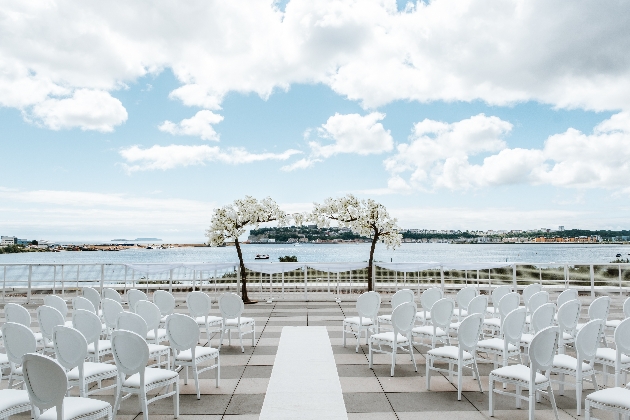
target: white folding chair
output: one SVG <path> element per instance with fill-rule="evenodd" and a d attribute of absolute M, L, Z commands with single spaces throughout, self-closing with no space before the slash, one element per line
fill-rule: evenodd
<path fill-rule="evenodd" d="M 35 336 L 30 328 L 18 323 L 10 322 L 6 322 L 0 327 L 2 331 L 3 339 L 7 357 L 10 363 L 10 373 L 8 387 L 12 389 L 14 381 L 23 381 L 22 357 L 26 354 L 36 352 L 37 345 Z"/>
<path fill-rule="evenodd" d="M 479 341 L 477 345 L 477 352 L 485 353 L 489 356 L 494 354 L 494 368 L 496 369 L 498 365 L 498 357 L 501 356 L 503 366 L 508 366 L 510 358 L 518 357 L 520 363 L 522 363 L 520 348 L 520 342 L 524 329 L 526 312 L 525 308 L 518 308 L 518 307 L 504 317 L 500 334 L 501 338 L 496 337 Z"/>
<path fill-rule="evenodd" d="M 537 293 L 542 291 L 542 285 L 538 283 L 534 283 L 527 286 L 523 289 L 522 297 L 524 305 L 523 305 L 527 310 L 530 298 Z M 528 310 L 528 315 L 532 315 L 531 314 Z"/>
<path fill-rule="evenodd" d="M 25 382 L 31 404 L 39 411 L 46 410 L 36 419 L 41 420 L 50 420 L 97 419 L 105 417 L 110 420 L 112 416 L 112 408 L 109 403 L 101 400 L 79 397 L 65 397 L 68 386 L 68 379 L 62 366 L 56 361 L 46 356 L 35 354 L 26 354 L 24 358 L 23 368 Z"/>
<path fill-rule="evenodd" d="M 176 306 L 176 302 L 174 297 L 172 293 L 162 290 L 156 290 L 153 295 L 153 302 L 159 309 L 161 313 L 161 324 L 165 324 L 166 318 L 174 312 Z"/>
<path fill-rule="evenodd" d="M 68 384 L 68 388 L 75 386 L 79 388 L 80 397 L 85 397 L 96 392 L 116 387 L 116 384 L 105 387 L 101 387 L 102 380 L 112 379 L 117 377 L 117 371 L 116 366 L 107 363 L 87 362 L 85 360 L 88 354 L 88 345 L 84 336 L 76 329 L 61 325 L 54 327 L 53 338 L 55 355 L 58 362 L 67 371 Z M 95 389 L 88 391 L 89 384 L 95 382 L 99 386 Z"/>
<path fill-rule="evenodd" d="M 624 383 L 626 382 L 625 378 L 627 370 L 630 369 L 630 318 L 626 318 L 616 328 L 614 334 L 615 349 L 606 347 L 597 349 L 594 362 L 602 365 L 604 384 L 606 387 L 608 384 L 608 377 L 607 368 L 610 367 L 614 370 L 615 383 L 615 387 L 621 386 L 621 373 L 624 372 Z"/>
<path fill-rule="evenodd" d="M 488 305 L 488 295 L 478 295 L 470 301 L 465 312 L 469 315 L 476 314 L 481 314 L 483 319 L 486 313 L 486 309 Z M 462 322 L 459 321 L 450 323 L 449 330 L 455 334 L 456 334 Z"/>
<path fill-rule="evenodd" d="M 101 305 L 101 296 L 99 292 L 95 289 L 91 287 L 82 287 L 83 297 L 87 298 L 93 305 L 95 309 L 97 315 L 102 316 L 102 310 L 100 309 Z"/>
<path fill-rule="evenodd" d="M 146 366 L 149 356 L 149 349 L 144 337 L 128 330 L 117 330 L 112 333 L 112 341 L 113 353 L 118 373 L 117 388 L 114 412 L 115 417 L 122 400 L 132 395 L 138 396 L 144 420 L 148 420 L 148 405 L 154 401 L 172 396 L 174 405 L 174 418 L 179 416 L 179 374 L 169 369 L 161 369 Z M 172 384 L 175 390 L 159 394 L 149 400 L 147 394 L 154 389 L 166 387 L 166 392 Z M 123 396 L 124 391 L 129 394 Z"/>
<path fill-rule="evenodd" d="M 4 420 L 8 420 L 10 416 L 24 412 L 31 411 L 32 407 L 29 398 L 27 390 L 2 389 L 0 392 L 0 419 Z"/>
<path fill-rule="evenodd" d="M 232 330 L 236 330 L 238 334 L 242 351 L 244 352 L 242 337 L 247 334 L 251 334 L 252 346 L 255 346 L 255 319 L 241 316 L 244 310 L 244 305 L 241 297 L 233 293 L 225 293 L 219 297 L 219 310 L 222 317 L 222 323 L 219 350 L 223 344 L 224 334 L 227 330 L 228 336 L 228 344 L 231 345 L 231 335 Z M 243 327 L 250 328 L 242 331 Z"/>
<path fill-rule="evenodd" d="M 406 302 L 397 306 L 392 313 L 391 320 L 393 331 L 384 332 L 371 335 L 369 339 L 369 368 L 372 369 L 373 363 L 373 353 L 380 353 L 391 354 L 391 376 L 394 376 L 394 371 L 396 363 L 396 356 L 398 347 L 404 350 L 406 345 L 416 372 L 417 368 L 413 352 L 413 347 L 411 335 L 411 331 L 415 322 L 415 316 L 417 308 L 414 302 Z M 382 349 L 383 344 L 390 347 L 393 351 L 389 352 Z M 378 349 L 374 348 L 378 345 Z"/>
<path fill-rule="evenodd" d="M 406 289 L 402 289 L 393 294 L 390 302 L 392 310 L 402 303 L 409 302 L 414 302 L 415 296 L 412 290 Z M 381 326 L 384 325 L 391 325 L 391 314 L 387 314 L 385 315 L 379 315 L 377 318 L 377 332 L 380 332 Z"/>
<path fill-rule="evenodd" d="M 520 408 L 522 399 L 529 402 L 529 420 L 535 420 L 536 394 L 546 389 L 553 408 L 556 420 L 559 419 L 551 382 L 548 377 L 553 361 L 558 339 L 558 327 L 549 327 L 537 333 L 531 343 L 528 354 L 530 362 L 530 367 L 521 364 L 506 366 L 491 371 L 489 378 L 489 416 L 494 417 L 494 393 L 516 397 L 516 407 Z M 495 388 L 495 382 L 514 385 L 516 389 L 515 394 Z M 521 395 L 521 388 L 529 389 L 527 397 Z"/>
<path fill-rule="evenodd" d="M 490 336 L 495 336 L 500 333 L 504 318 L 511 312 L 519 307 L 520 295 L 514 292 L 511 292 L 504 295 L 498 303 L 498 317 L 494 317 L 483 320 L 484 328 L 490 330 Z"/>
<path fill-rule="evenodd" d="M 62 315 L 64 320 L 64 326 L 72 326 L 72 320 L 66 320 L 68 313 L 68 307 L 66 301 L 58 295 L 45 295 L 44 298 L 44 305 L 48 306 L 53 307 L 59 311 Z"/>
<path fill-rule="evenodd" d="M 550 372 L 559 374 L 560 380 L 555 382 L 559 382 L 559 394 L 564 396 L 565 375 L 575 376 L 576 384 L 577 416 L 581 415 L 583 382 L 589 375 L 595 390 L 598 390 L 594 367 L 594 360 L 600 337 L 603 332 L 604 322 L 600 319 L 596 319 L 585 324 L 577 334 L 575 340 L 576 358 L 565 354 L 559 354 L 554 357 L 552 366 Z"/>
<path fill-rule="evenodd" d="M 131 331 L 143 337 L 147 337 L 148 330 L 146 322 L 140 315 L 130 312 L 122 312 L 118 317 L 116 327 L 115 329 Z M 159 344 L 147 343 L 149 350 L 149 357 L 157 361 L 155 365 L 159 367 L 163 365 L 170 370 L 171 367 L 171 361 L 170 357 L 171 351 L 169 346 L 161 345 Z M 162 356 L 165 356 L 165 361 L 162 363 Z"/>
<path fill-rule="evenodd" d="M 467 309 L 471 301 L 478 295 L 478 291 L 476 287 L 472 286 L 467 286 L 458 291 L 456 296 L 457 310 L 456 308 L 457 320 L 458 322 L 469 315 Z"/>
<path fill-rule="evenodd" d="M 488 306 L 486 310 L 487 314 L 493 317 L 499 317 L 499 303 L 502 298 L 508 293 L 512 292 L 511 286 L 507 286 L 499 286 L 492 290 L 491 295 L 491 300 L 494 306 Z"/>
<path fill-rule="evenodd" d="M 579 320 L 581 308 L 581 303 L 578 299 L 565 302 L 562 306 L 560 306 L 556 315 L 558 325 L 560 333 L 558 348 L 558 353 L 563 354 L 567 344 L 575 343 L 576 327 Z"/>
<path fill-rule="evenodd" d="M 208 343 L 210 342 L 210 333 L 220 332 L 223 321 L 224 318 L 210 315 L 211 307 L 211 299 L 206 293 L 198 291 L 188 293 L 186 300 L 188 310 L 192 318 L 194 318 L 199 327 L 204 326 Z"/>
<path fill-rule="evenodd" d="M 617 387 L 596 391 L 586 396 L 585 403 L 585 419 L 588 420 L 592 419 L 591 413 L 593 408 L 613 412 L 616 419 L 621 418 L 626 419 L 630 418 L 630 389 Z"/>
<path fill-rule="evenodd" d="M 147 342 L 152 342 L 157 345 L 166 340 L 166 330 L 162 328 L 159 328 L 161 320 L 161 314 L 159 308 L 153 303 L 147 300 L 141 300 L 136 303 L 135 312 L 143 318 L 147 324 L 148 332 L 146 338 Z"/>
<path fill-rule="evenodd" d="M 108 298 L 104 298 L 101 303 L 103 314 L 103 319 L 105 323 L 107 331 L 107 336 L 110 337 L 112 331 L 116 328 L 116 324 L 119 316 L 124 310 L 120 302 Z"/>
<path fill-rule="evenodd" d="M 481 386 L 479 374 L 475 356 L 476 352 L 477 343 L 483 327 L 483 315 L 478 313 L 470 315 L 463 320 L 457 334 L 458 342 L 458 346 L 445 346 L 429 350 L 426 355 L 426 383 L 427 391 L 430 391 L 431 370 L 442 372 L 447 372 L 452 383 L 453 364 L 457 364 L 457 372 L 458 380 L 457 384 L 458 394 L 458 401 L 461 400 L 462 386 L 462 370 L 464 367 L 468 368 L 472 364 L 473 374 L 478 382 L 480 392 L 483 392 Z M 449 367 L 448 369 L 439 368 L 434 365 L 435 362 L 448 363 Z"/>
<path fill-rule="evenodd" d="M 374 291 L 370 291 L 362 294 L 358 297 L 356 305 L 358 316 L 354 317 L 346 317 L 343 321 L 342 328 L 343 326 L 343 346 L 346 347 L 346 336 L 348 333 L 354 335 L 357 341 L 355 352 L 358 352 L 360 342 L 361 332 L 365 330 L 366 346 L 368 343 L 369 335 L 374 332 L 377 321 L 378 313 L 380 309 L 381 299 L 380 295 Z"/>
<path fill-rule="evenodd" d="M 137 289 L 131 289 L 127 292 L 127 296 L 129 311 L 135 313 L 135 305 L 136 305 L 138 301 L 145 300 L 149 300 L 146 294 L 146 293 L 143 292 Z"/>
<path fill-rule="evenodd" d="M 118 293 L 115 289 L 109 288 L 104 288 L 103 291 L 103 298 L 105 298 L 110 299 L 122 304 L 122 298 L 119 292 Z"/>
<path fill-rule="evenodd" d="M 32 320 L 29 311 L 21 305 L 12 303 L 7 303 L 4 308 L 5 314 L 5 318 L 6 322 L 18 323 L 30 329 Z M 33 333 L 36 340 L 37 344 L 43 347 L 45 346 L 45 342 L 41 333 Z"/>
<path fill-rule="evenodd" d="M 455 306 L 455 302 L 449 298 L 443 298 L 433 304 L 430 313 L 431 324 L 419 326 L 412 329 L 412 339 L 419 338 L 420 342 L 413 341 L 413 344 L 428 345 L 421 340 L 430 339 L 430 348 L 435 349 L 436 341 L 440 341 L 446 345 L 450 345 L 449 327 L 452 320 Z"/>
<path fill-rule="evenodd" d="M 53 337 L 53 330 L 55 326 L 61 325 L 65 325 L 65 321 L 61 313 L 56 309 L 49 306 L 43 305 L 37 308 L 37 318 L 44 341 L 44 352 L 54 352 Z"/>
<path fill-rule="evenodd" d="M 197 322 L 193 318 L 183 314 L 172 314 L 167 318 L 166 327 L 169 342 L 174 354 L 173 363 L 174 366 L 184 366 L 185 370 L 185 377 L 184 384 L 188 383 L 188 368 L 192 367 L 197 394 L 197 399 L 200 399 L 199 374 L 207 370 L 216 369 L 216 387 L 219 388 L 220 378 L 220 357 L 218 349 L 207 347 L 196 346 L 199 340 L 200 332 Z M 197 366 L 209 360 L 216 360 L 215 364 L 199 369 Z"/>
<path fill-rule="evenodd" d="M 72 320 L 73 322 L 73 327 L 82 333 L 88 343 L 88 356 L 92 362 L 100 362 L 101 358 L 102 357 L 112 352 L 110 340 L 100 340 L 101 333 L 103 328 L 100 318 L 94 313 L 86 310 L 79 309 L 74 311 L 73 312 Z"/>
<path fill-rule="evenodd" d="M 551 303 L 545 303 L 537 308 L 531 316 L 530 329 L 530 333 L 523 333 L 520 340 L 520 345 L 523 349 L 522 353 L 527 355 L 529 351 L 529 347 L 536 333 L 548 327 L 553 326 L 555 311 L 555 304 Z"/>
<path fill-rule="evenodd" d="M 421 310 L 416 312 L 415 320 L 422 323 L 422 325 L 426 325 L 427 321 L 431 320 L 431 309 L 434 304 L 439 300 L 443 298 L 443 293 L 442 289 L 438 287 L 426 289 L 421 295 L 420 298 Z M 412 298 L 411 302 L 415 302 Z"/>
<path fill-rule="evenodd" d="M 529 300 L 527 305 L 525 306 L 527 310 L 526 325 L 530 325 L 531 321 L 532 314 L 541 306 L 549 302 L 549 293 L 545 291 L 541 291 L 531 296 Z"/>

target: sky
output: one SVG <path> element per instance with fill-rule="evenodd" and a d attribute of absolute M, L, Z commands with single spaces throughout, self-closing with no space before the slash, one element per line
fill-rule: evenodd
<path fill-rule="evenodd" d="M 68 0 L 29 2 L 6 0 L 0 10 L 0 234 L 58 241 L 105 241 L 116 238 L 157 237 L 169 242 L 202 242 L 214 209 L 247 195 L 272 198 L 287 212 L 308 211 L 313 203 L 350 193 L 383 203 L 402 228 L 481 230 L 553 228 L 630 229 L 630 1 L 440 0 L 414 2 L 379 0 L 213 2 L 205 0 L 150 2 L 131 0 L 117 3 Z"/>

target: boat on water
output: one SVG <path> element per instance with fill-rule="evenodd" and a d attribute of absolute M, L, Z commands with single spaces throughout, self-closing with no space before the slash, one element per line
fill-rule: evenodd
<path fill-rule="evenodd" d="M 256 260 L 267 260 L 269 259 L 269 255 L 265 254 L 257 254 L 255 257 Z"/>

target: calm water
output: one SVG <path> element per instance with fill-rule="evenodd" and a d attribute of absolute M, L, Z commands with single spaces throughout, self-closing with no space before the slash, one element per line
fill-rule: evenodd
<path fill-rule="evenodd" d="M 440 262 L 493 262 L 500 261 L 534 263 L 568 262 L 573 263 L 607 263 L 615 259 L 616 254 L 621 254 L 624 259 L 630 256 L 630 246 L 624 245 L 509 244 L 465 245 L 464 244 L 404 244 L 395 250 L 387 250 L 384 245 L 378 245 L 374 259 L 381 261 L 408 262 L 435 261 Z M 6 254 L 0 255 L 0 263 L 43 263 L 47 264 L 100 263 L 154 263 L 177 262 L 237 262 L 236 248 L 232 247 L 216 248 L 203 248 L 180 248 L 161 250 L 141 250 L 137 249 L 114 252 L 73 252 Z M 278 261 L 278 256 L 295 255 L 300 262 L 340 262 L 367 261 L 369 254 L 369 244 L 330 244 L 308 245 L 242 245 L 245 262 L 253 262 L 256 254 L 268 254 L 271 261 Z"/>

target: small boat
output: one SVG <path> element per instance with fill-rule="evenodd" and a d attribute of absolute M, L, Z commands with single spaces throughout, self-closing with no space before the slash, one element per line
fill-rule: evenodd
<path fill-rule="evenodd" d="M 265 254 L 257 254 L 255 257 L 256 260 L 267 260 L 269 259 L 269 255 Z"/>
<path fill-rule="evenodd" d="M 616 253 L 616 257 L 619 258 L 622 256 L 619 252 L 617 255 Z"/>
<path fill-rule="evenodd" d="M 147 246 L 146 249 L 148 250 L 149 249 L 153 249 L 153 247 L 149 246 Z"/>

